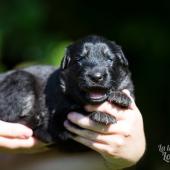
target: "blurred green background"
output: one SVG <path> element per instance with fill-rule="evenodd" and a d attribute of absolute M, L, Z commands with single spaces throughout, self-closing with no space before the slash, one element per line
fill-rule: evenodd
<path fill-rule="evenodd" d="M 136 101 L 143 115 L 147 142 L 147 150 L 143 159 L 138 163 L 137 168 L 139 170 L 147 169 L 152 170 L 169 170 L 170 163 L 165 162 L 161 153 L 158 149 L 159 144 L 166 145 L 170 145 L 170 111 L 169 106 L 170 84 L 169 73 L 170 61 L 169 57 L 170 51 L 170 18 L 168 5 L 162 8 L 150 8 L 148 3 L 147 8 L 143 8 L 140 4 L 134 7 L 127 3 L 123 5 L 123 2 L 111 1 L 99 2 L 101 1 L 85 1 L 71 0 L 67 2 L 52 0 L 7 0 L 0 2 L 0 71 L 5 71 L 20 66 L 25 66 L 35 64 L 49 64 L 57 66 L 60 62 L 62 55 L 63 57 L 65 47 L 73 41 L 90 34 L 95 34 L 104 36 L 107 38 L 115 41 L 122 46 L 126 56 L 129 60 L 131 69 L 133 74 L 133 78 L 136 89 Z M 166 153 L 170 154 L 170 151 Z"/>

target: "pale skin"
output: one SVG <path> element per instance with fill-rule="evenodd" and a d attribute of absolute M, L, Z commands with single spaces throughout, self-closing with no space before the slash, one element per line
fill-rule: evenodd
<path fill-rule="evenodd" d="M 128 109 L 123 109 L 116 106 L 107 102 L 97 106 L 93 106 L 89 105 L 84 107 L 88 111 L 101 111 L 115 116 L 117 120 L 116 124 L 105 126 L 100 125 L 92 121 L 86 116 L 84 116 L 79 113 L 69 113 L 68 118 L 71 122 L 85 129 L 82 130 L 78 129 L 69 125 L 67 120 L 64 124 L 67 129 L 78 136 L 72 138 L 95 151 L 99 153 L 104 159 L 108 167 L 113 170 L 126 168 L 136 164 L 143 155 L 145 150 L 145 138 L 143 126 L 143 120 L 141 114 L 136 105 L 133 99 L 131 97 L 132 103 Z M 0 125 L 0 133 L 0 149 L 9 151 L 18 152 L 18 151 L 25 152 L 35 151 L 42 150 L 42 148 L 45 148 L 43 144 L 35 139 L 32 135 L 32 130 L 28 128 L 23 125 L 3 122 L 1 120 Z M 126 90 L 123 91 L 130 97 L 129 92 Z"/>
<path fill-rule="evenodd" d="M 12 123 L 1 121 L 0 122 L 0 152 L 26 153 L 32 153 L 36 152 L 43 151 L 47 150 L 47 148 L 43 146 L 45 146 L 45 144 L 39 141 L 35 138 L 33 136 L 33 130 L 21 124 L 17 123 Z"/>

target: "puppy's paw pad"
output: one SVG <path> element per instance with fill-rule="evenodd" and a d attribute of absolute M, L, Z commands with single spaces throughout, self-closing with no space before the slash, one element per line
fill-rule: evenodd
<path fill-rule="evenodd" d="M 111 115 L 101 112 L 92 112 L 90 115 L 91 120 L 92 120 L 98 123 L 106 125 L 113 124 L 117 122 L 115 117 Z"/>

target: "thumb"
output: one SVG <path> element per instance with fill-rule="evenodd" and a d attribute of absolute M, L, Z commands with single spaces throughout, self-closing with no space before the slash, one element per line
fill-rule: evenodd
<path fill-rule="evenodd" d="M 134 99 L 131 95 L 129 90 L 125 89 L 124 88 L 123 93 L 124 93 L 131 99 L 131 103 L 129 107 L 129 108 L 133 110 L 136 109 L 137 109 L 137 107 L 135 103 Z"/>

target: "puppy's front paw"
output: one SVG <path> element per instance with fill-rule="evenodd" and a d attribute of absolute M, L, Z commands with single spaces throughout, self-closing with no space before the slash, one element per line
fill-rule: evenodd
<path fill-rule="evenodd" d="M 116 92 L 111 93 L 108 98 L 108 101 L 112 103 L 117 104 L 122 107 L 126 107 L 125 108 L 129 106 L 131 104 L 131 100 L 127 95 L 120 91 L 116 91 Z"/>
<path fill-rule="evenodd" d="M 107 125 L 116 123 L 117 122 L 115 117 L 106 113 L 101 112 L 97 111 L 99 112 L 92 112 L 90 115 L 91 120 L 95 121 L 95 122 Z"/>

